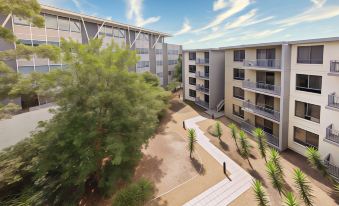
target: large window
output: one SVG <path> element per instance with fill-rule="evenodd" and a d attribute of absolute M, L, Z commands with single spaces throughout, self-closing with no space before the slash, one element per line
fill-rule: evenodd
<path fill-rule="evenodd" d="M 295 116 L 312 121 L 318 123 L 320 122 L 320 113 L 321 107 L 317 105 L 307 103 L 298 101 L 295 101 Z"/>
<path fill-rule="evenodd" d="M 308 64 L 323 64 L 323 53 L 324 47 L 323 45 L 320 45 L 316 46 L 299 46 L 298 49 L 297 59 L 297 63 Z"/>
<path fill-rule="evenodd" d="M 305 146 L 311 146 L 317 148 L 318 148 L 319 140 L 319 135 L 313 133 L 300 128 L 294 126 L 294 141 Z"/>
<path fill-rule="evenodd" d="M 137 55 L 138 54 L 148 54 L 149 53 L 149 49 L 147 48 L 136 48 Z"/>
<path fill-rule="evenodd" d="M 137 68 L 142 68 L 149 67 L 149 61 L 139 61 L 137 64 Z"/>
<path fill-rule="evenodd" d="M 245 50 L 235 50 L 234 53 L 234 61 L 238 61 L 242 62 L 245 58 Z"/>
<path fill-rule="evenodd" d="M 296 88 L 297 90 L 309 92 L 321 94 L 322 81 L 322 77 L 320 76 L 311 75 L 297 74 L 296 77 Z"/>
<path fill-rule="evenodd" d="M 45 24 L 47 29 L 58 29 L 58 27 L 57 16 L 46 14 L 45 15 Z"/>
<path fill-rule="evenodd" d="M 18 25 L 29 26 L 30 24 L 30 22 L 26 21 L 28 20 L 22 19 L 19 17 L 14 16 L 13 20 L 14 22 L 14 24 Z"/>
<path fill-rule="evenodd" d="M 270 134 L 273 134 L 273 122 L 270 121 L 258 116 L 255 116 L 255 127 L 263 129 L 264 131 Z"/>
<path fill-rule="evenodd" d="M 243 107 L 241 107 L 237 105 L 234 105 L 233 103 L 233 115 L 237 116 L 243 119 L 244 117 L 244 112 L 242 108 Z"/>
<path fill-rule="evenodd" d="M 244 80 L 245 76 L 245 74 L 244 69 L 240 69 L 234 68 L 233 71 L 233 79 L 238 80 Z"/>
<path fill-rule="evenodd" d="M 189 77 L 189 84 L 192 85 L 196 85 L 196 79 L 191 77 Z"/>
<path fill-rule="evenodd" d="M 196 53 L 194 52 L 189 52 L 189 60 L 195 60 L 196 58 Z"/>
<path fill-rule="evenodd" d="M 72 19 L 70 21 L 70 28 L 72 32 L 79 32 L 77 33 L 81 32 L 81 26 L 80 21 Z"/>
<path fill-rule="evenodd" d="M 190 97 L 194 97 L 195 99 L 196 95 L 196 91 L 191 89 L 189 89 L 189 95 Z"/>
<path fill-rule="evenodd" d="M 189 65 L 189 72 L 192 73 L 196 73 L 196 66 L 194 65 Z"/>
<path fill-rule="evenodd" d="M 241 88 L 237 87 L 233 87 L 233 97 L 243 100 L 244 100 L 244 90 Z"/>
<path fill-rule="evenodd" d="M 68 31 L 69 31 L 70 27 L 70 23 L 68 18 L 59 17 L 58 19 L 59 29 L 59 30 Z"/>

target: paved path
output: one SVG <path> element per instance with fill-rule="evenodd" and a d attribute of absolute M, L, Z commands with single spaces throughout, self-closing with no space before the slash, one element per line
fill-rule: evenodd
<path fill-rule="evenodd" d="M 227 178 L 226 178 L 202 193 L 188 202 L 183 205 L 188 206 L 220 206 L 224 206 L 229 204 L 244 192 L 251 187 L 252 177 L 243 169 L 231 159 L 216 147 L 213 145 L 200 129 L 196 123 L 207 119 L 201 116 L 198 116 L 193 118 L 186 120 L 185 121 L 186 128 L 191 128 L 195 129 L 197 137 L 197 142 L 214 158 L 222 165 L 224 161 L 226 164 L 227 170 L 231 173 L 230 177 L 231 181 Z"/>

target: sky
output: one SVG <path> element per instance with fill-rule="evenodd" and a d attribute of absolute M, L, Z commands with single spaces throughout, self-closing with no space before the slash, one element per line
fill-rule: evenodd
<path fill-rule="evenodd" d="M 318 38 L 339 36 L 339 0 L 39 0 L 41 3 L 73 11 L 142 27 L 171 34 L 173 36 L 166 39 L 167 43 L 182 44 L 184 49 L 211 48 L 245 44 Z"/>

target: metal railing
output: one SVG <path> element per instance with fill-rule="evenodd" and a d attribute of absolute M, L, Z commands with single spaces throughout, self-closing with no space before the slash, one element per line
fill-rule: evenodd
<path fill-rule="evenodd" d="M 330 157 L 331 157 L 329 153 L 325 158 L 324 160 L 324 164 L 327 168 L 328 173 L 334 177 L 335 179 L 339 181 L 339 167 L 335 165 L 330 162 Z"/>
<path fill-rule="evenodd" d="M 337 108 L 339 109 L 339 96 L 335 96 L 337 95 L 335 93 L 331 93 L 333 94 L 328 95 L 328 106 L 332 107 Z"/>
<path fill-rule="evenodd" d="M 209 93 L 209 88 L 208 88 L 203 85 L 196 85 L 196 90 L 201 91 L 207 93 Z"/>
<path fill-rule="evenodd" d="M 200 98 L 196 98 L 195 103 L 200 106 L 207 109 L 209 108 L 209 103 L 199 99 Z"/>
<path fill-rule="evenodd" d="M 264 92 L 277 95 L 280 95 L 281 91 L 281 87 L 276 85 L 272 85 L 263 83 L 256 82 L 252 82 L 248 80 L 244 80 L 243 83 L 243 87 L 248 89 L 252 89 L 258 91 Z"/>
<path fill-rule="evenodd" d="M 339 61 L 334 60 L 330 62 L 330 72 L 337 73 L 339 73 Z"/>
<path fill-rule="evenodd" d="M 206 59 L 198 58 L 196 60 L 196 64 L 208 64 L 209 63 L 209 59 L 205 58 Z"/>
<path fill-rule="evenodd" d="M 259 67 L 264 68 L 277 69 L 281 69 L 281 67 L 280 60 L 276 59 L 259 59 L 255 60 L 244 60 L 243 62 L 243 66 L 250 67 Z"/>
<path fill-rule="evenodd" d="M 268 133 L 264 131 L 264 133 L 266 137 L 268 143 L 273 146 L 278 148 L 279 146 L 279 137 L 275 136 L 272 134 Z M 241 122 L 241 128 L 246 131 L 252 134 L 253 130 L 255 130 L 256 127 L 250 124 L 248 120 Z"/>
<path fill-rule="evenodd" d="M 244 108 L 252 110 L 254 113 L 259 114 L 263 116 L 267 117 L 274 120 L 278 122 L 280 121 L 280 112 L 274 110 L 261 106 L 255 105 L 248 101 L 244 101 L 243 104 L 243 106 Z"/>
<path fill-rule="evenodd" d="M 335 143 L 339 144 L 339 131 L 334 129 L 333 126 L 333 124 L 329 125 L 326 129 L 326 135 L 325 139 L 326 139 Z"/>
<path fill-rule="evenodd" d="M 196 72 L 196 77 L 205 78 L 209 78 L 209 73 L 205 73 L 198 71 L 200 72 Z"/>

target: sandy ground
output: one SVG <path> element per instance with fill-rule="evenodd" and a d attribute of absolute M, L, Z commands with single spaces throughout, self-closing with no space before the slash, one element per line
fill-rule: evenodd
<path fill-rule="evenodd" d="M 282 205 L 282 200 L 279 194 L 272 186 L 269 178 L 265 170 L 265 162 L 260 155 L 257 148 L 257 144 L 254 140 L 250 139 L 250 142 L 253 147 L 252 150 L 252 155 L 250 159 L 253 168 L 251 168 L 246 160 L 242 159 L 237 150 L 234 142 L 231 136 L 230 129 L 226 125 L 231 121 L 223 116 L 222 118 L 218 119 L 223 123 L 222 126 L 224 133 L 222 137 L 223 144 L 220 144 L 217 138 L 208 133 L 208 128 L 212 128 L 216 121 L 209 119 L 198 123 L 199 126 L 211 140 L 211 142 L 219 148 L 226 154 L 254 177 L 262 182 L 266 190 L 270 200 L 271 205 Z M 339 204 L 339 200 L 332 191 L 330 182 L 324 178 L 316 171 L 311 168 L 304 157 L 290 150 L 281 153 L 281 162 L 284 169 L 286 185 L 285 185 L 288 190 L 296 194 L 298 194 L 293 182 L 293 169 L 299 167 L 307 175 L 313 189 L 314 201 L 314 205 L 334 206 Z M 235 200 L 231 205 L 246 205 L 250 202 L 254 204 L 255 200 L 251 189 L 250 189 Z M 302 199 L 298 199 L 298 203 L 302 203 Z"/>

